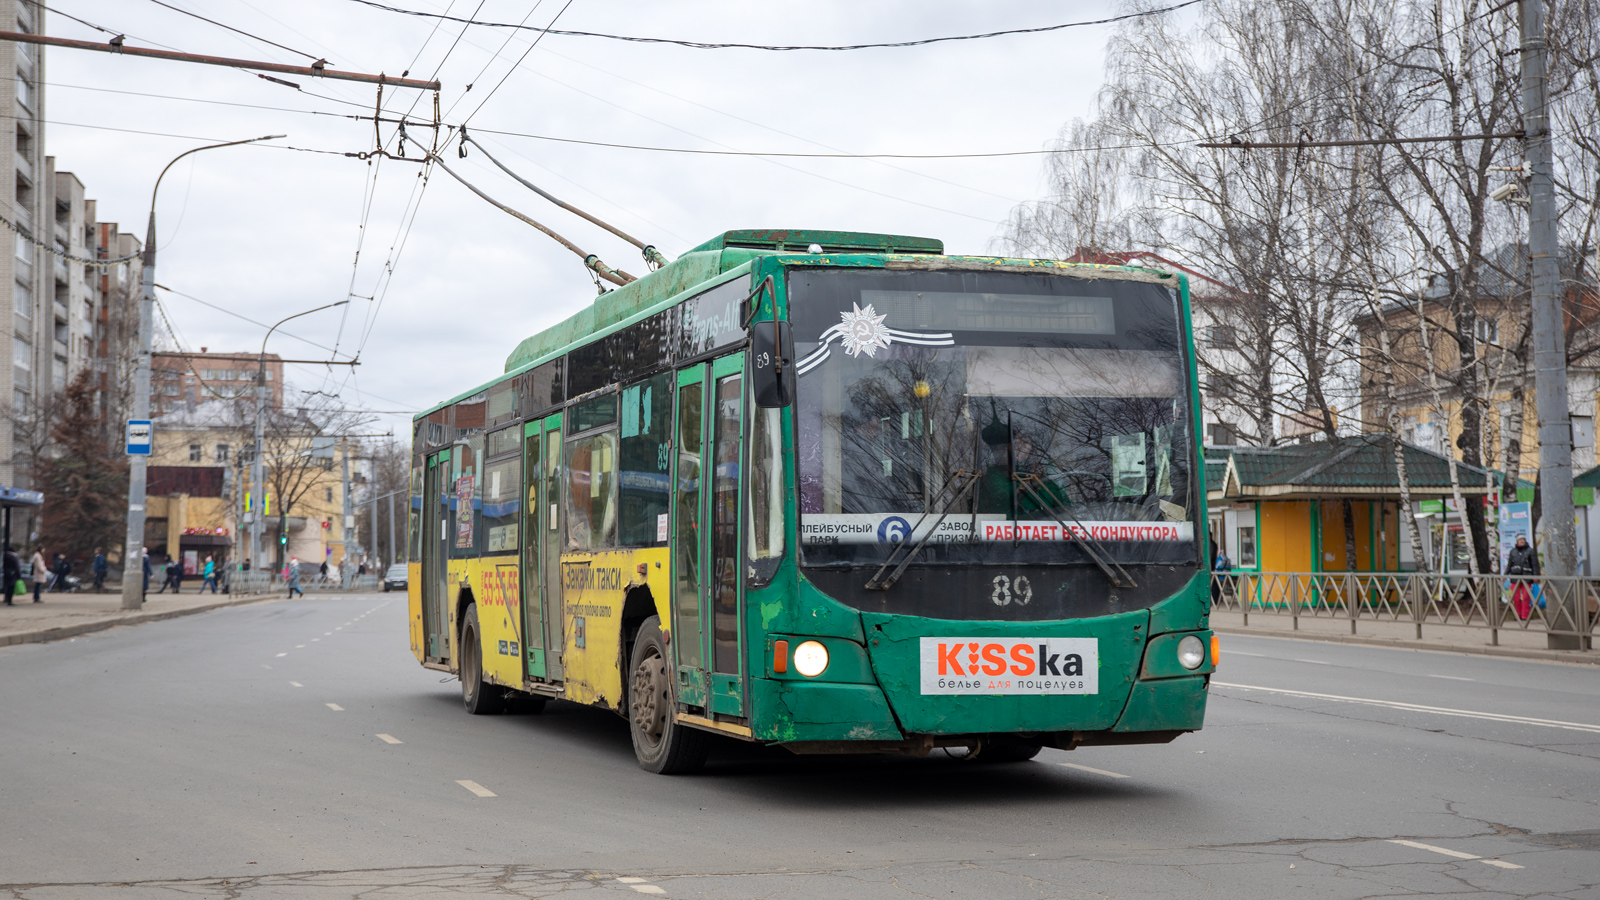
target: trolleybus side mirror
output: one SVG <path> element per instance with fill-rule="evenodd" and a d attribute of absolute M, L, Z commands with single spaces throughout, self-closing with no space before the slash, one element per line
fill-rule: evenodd
<path fill-rule="evenodd" d="M 794 343 L 789 323 L 780 321 L 764 321 L 751 324 L 752 392 L 756 406 L 762 408 L 782 408 L 793 404 L 796 392 L 796 376 L 794 366 Z"/>

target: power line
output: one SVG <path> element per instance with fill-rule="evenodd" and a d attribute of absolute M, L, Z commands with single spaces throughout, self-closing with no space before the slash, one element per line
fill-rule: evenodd
<path fill-rule="evenodd" d="M 491 55 L 477 75 L 472 80 L 468 82 L 466 90 L 453 101 L 449 109 L 445 111 L 444 115 L 449 116 L 460 102 L 465 99 L 473 84 L 480 80 L 491 65 L 499 59 L 501 54 L 510 43 L 516 35 L 515 31 L 510 31 L 500 48 Z M 521 22 L 525 23 L 542 4 L 543 0 L 536 0 Z"/>
<path fill-rule="evenodd" d="M 1322 141 L 1280 142 L 1251 142 L 1235 138 L 1228 142 L 1208 142 L 1195 144 L 1199 148 L 1218 149 L 1291 149 L 1370 146 L 1424 143 L 1456 143 L 1481 140 L 1523 139 L 1525 134 L 1519 131 L 1510 133 L 1423 137 Z"/>
<path fill-rule="evenodd" d="M 148 0 L 154 4 L 197 19 L 246 37 L 288 51 L 315 61 L 327 62 L 321 57 L 306 53 L 259 36 L 225 24 L 190 11 L 179 8 L 161 0 Z"/>
<path fill-rule="evenodd" d="M 396 7 L 370 0 L 351 0 L 357 3 L 390 12 L 425 18 L 437 18 L 471 25 L 532 31 L 563 36 L 589 37 L 639 43 L 669 44 L 695 49 L 747 49 L 769 51 L 848 51 L 869 49 L 914 47 L 946 42 L 977 40 L 1013 35 L 1051 32 L 1070 28 L 1106 24 L 1163 14 L 1197 4 L 1204 0 L 1189 0 L 1172 6 L 1096 20 L 1075 22 L 1046 26 L 892 42 L 843 45 L 768 45 L 745 43 L 714 43 L 665 38 L 622 35 L 570 30 L 471 19 Z"/>
<path fill-rule="evenodd" d="M 141 258 L 142 253 L 110 259 L 93 259 L 74 256 L 40 240 L 27 230 L 0 214 L 0 224 L 12 231 L 25 241 L 38 247 L 53 255 L 70 262 L 79 263 L 100 268 L 108 268 L 121 263 Z"/>
<path fill-rule="evenodd" d="M 254 325 L 264 328 L 269 328 L 268 324 L 253 319 L 230 309 L 158 283 L 154 286 L 164 291 L 176 295 L 235 317 Z M 310 345 L 336 354 L 338 352 L 333 348 L 281 329 L 275 332 Z"/>
<path fill-rule="evenodd" d="M 461 123 L 462 129 L 475 116 L 517 69 L 548 32 L 548 25 L 545 30 L 541 31 L 519 58 L 507 71 L 496 85 Z M 568 0 L 550 21 L 549 25 L 553 26 L 572 4 L 575 0 Z"/>

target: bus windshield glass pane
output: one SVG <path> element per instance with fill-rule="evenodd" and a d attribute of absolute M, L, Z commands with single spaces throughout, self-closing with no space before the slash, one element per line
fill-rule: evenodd
<path fill-rule="evenodd" d="M 913 565 L 985 564 L 1093 565 L 1067 531 L 1088 533 L 1121 564 L 1192 564 L 1196 557 L 1189 388 L 1175 289 L 1151 282 L 1060 274 L 795 268 L 788 274 L 790 318 L 794 324 L 799 391 L 796 404 L 802 557 L 807 566 L 879 565 L 905 536 L 932 535 Z"/>

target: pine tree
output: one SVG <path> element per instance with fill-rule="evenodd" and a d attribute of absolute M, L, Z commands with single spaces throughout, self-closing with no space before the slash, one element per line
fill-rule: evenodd
<path fill-rule="evenodd" d="M 95 408 L 95 395 L 92 372 L 84 368 L 64 391 L 65 409 L 52 432 L 56 453 L 41 464 L 39 484 L 45 495 L 42 516 L 41 541 L 49 553 L 62 552 L 77 565 L 90 559 L 96 547 L 112 550 L 120 545 L 121 528 L 126 516 L 127 462 L 106 445 Z"/>

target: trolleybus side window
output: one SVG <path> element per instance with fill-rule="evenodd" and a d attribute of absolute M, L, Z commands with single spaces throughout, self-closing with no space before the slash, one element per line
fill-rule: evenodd
<path fill-rule="evenodd" d="M 521 506 L 521 456 L 513 457 L 489 464 L 485 468 L 482 510 L 482 527 L 485 533 L 484 553 L 512 553 L 518 549 L 519 517 Z"/>
<path fill-rule="evenodd" d="M 738 645 L 738 594 L 739 568 L 737 523 L 740 453 L 741 400 L 743 393 L 742 376 L 735 374 L 717 380 L 713 427 L 713 450 L 711 490 L 713 579 L 711 587 L 714 640 L 714 671 L 731 674 L 740 672 Z"/>
<path fill-rule="evenodd" d="M 671 395 L 674 373 L 667 371 L 623 389 L 621 393 L 620 434 L 620 544 L 633 546 L 661 544 L 667 541 L 669 496 Z"/>
<path fill-rule="evenodd" d="M 747 545 L 750 560 L 757 561 L 777 559 L 784 554 L 784 507 L 781 417 L 782 410 L 774 408 L 757 408 L 751 403 L 751 414 L 749 509 Z"/>
<path fill-rule="evenodd" d="M 617 506 L 618 433 L 616 424 L 617 394 L 607 394 L 570 407 L 566 415 L 569 432 L 585 432 L 566 441 L 565 483 L 564 498 L 567 505 L 565 548 L 570 551 L 615 548 L 617 539 Z"/>
<path fill-rule="evenodd" d="M 485 436 L 481 433 L 458 440 L 451 455 L 451 481 L 447 489 L 451 514 L 451 540 L 452 556 L 457 558 L 474 555 L 479 546 L 481 507 L 483 492 L 482 478 L 483 468 L 482 464 Z"/>
<path fill-rule="evenodd" d="M 675 448 L 678 455 L 677 462 L 674 543 L 675 601 L 677 609 L 677 629 L 687 635 L 701 635 L 700 606 L 701 479 L 704 384 L 697 382 L 680 386 Z M 678 642 L 677 651 L 679 664 L 693 669 L 703 666 L 701 641 L 684 639 Z"/>

